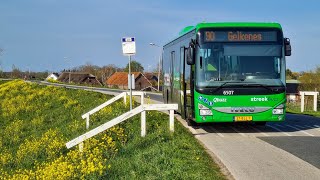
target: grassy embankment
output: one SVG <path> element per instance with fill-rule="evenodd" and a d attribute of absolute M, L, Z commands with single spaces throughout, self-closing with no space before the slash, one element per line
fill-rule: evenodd
<path fill-rule="evenodd" d="M 76 147 L 69 150 L 64 146 L 66 142 L 85 132 L 85 121 L 81 119 L 81 115 L 111 97 L 103 94 L 80 90 L 76 90 L 46 86 L 41 86 L 21 81 L 12 81 L 0 85 L 0 179 L 24 179 L 28 178 L 53 179 L 72 179 L 76 178 L 105 179 L 224 179 L 218 168 L 192 135 L 178 123 L 175 123 L 175 133 L 168 132 L 168 116 L 158 112 L 147 112 L 147 134 L 145 138 L 140 137 L 140 115 L 135 117 L 85 142 L 82 154 Z M 128 110 L 128 106 L 124 106 L 123 102 L 119 102 L 105 108 L 91 118 L 91 129 L 114 117 Z"/>

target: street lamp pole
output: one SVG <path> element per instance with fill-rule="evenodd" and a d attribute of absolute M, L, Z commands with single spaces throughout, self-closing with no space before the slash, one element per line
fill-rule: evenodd
<path fill-rule="evenodd" d="M 161 51 L 160 52 L 159 58 L 158 71 L 158 90 L 159 92 L 160 80 L 160 70 L 161 60 L 162 52 L 162 48 L 154 43 L 148 43 L 152 46 L 158 47 Z"/>

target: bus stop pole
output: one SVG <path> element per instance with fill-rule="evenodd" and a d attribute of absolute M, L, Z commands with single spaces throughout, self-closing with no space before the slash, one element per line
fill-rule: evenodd
<path fill-rule="evenodd" d="M 131 55 L 129 55 L 129 77 L 128 75 L 129 81 L 129 85 L 128 86 L 130 90 L 130 112 L 132 109 L 132 82 L 131 67 Z"/>

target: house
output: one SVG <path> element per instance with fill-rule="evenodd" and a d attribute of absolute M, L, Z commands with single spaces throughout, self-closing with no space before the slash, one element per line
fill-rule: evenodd
<path fill-rule="evenodd" d="M 286 95 L 288 102 L 294 102 L 298 101 L 300 97 L 298 87 L 300 83 L 300 81 L 296 80 L 286 80 Z"/>
<path fill-rule="evenodd" d="M 102 86 L 101 82 L 97 80 L 97 78 L 93 75 L 89 73 L 81 72 L 63 72 L 59 77 L 57 80 L 61 82 L 68 83 L 69 83 L 69 76 L 70 78 L 70 83 L 81 84 L 95 85 L 99 85 Z"/>
<path fill-rule="evenodd" d="M 153 87 L 155 84 L 155 80 L 157 83 L 157 77 L 156 80 L 154 78 L 157 76 L 153 76 L 149 74 L 146 77 L 146 75 L 140 72 L 132 72 L 133 75 L 134 73 L 135 85 L 135 89 L 138 90 L 155 90 L 157 89 Z M 106 83 L 107 85 L 107 87 L 114 88 L 124 89 L 128 89 L 128 73 L 126 72 L 115 72 L 111 77 L 107 79 Z"/>
<path fill-rule="evenodd" d="M 51 80 L 57 80 L 59 76 L 59 74 L 57 73 L 52 73 L 45 79 L 46 81 L 50 79 Z"/>

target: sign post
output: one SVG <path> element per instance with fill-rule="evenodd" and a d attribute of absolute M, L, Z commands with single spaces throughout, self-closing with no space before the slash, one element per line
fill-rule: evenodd
<path fill-rule="evenodd" d="M 136 54 L 135 38 L 133 37 L 123 37 L 122 40 L 122 47 L 123 53 L 125 56 L 129 56 L 129 69 L 128 84 L 128 88 L 130 91 L 130 110 L 132 110 L 132 86 L 131 63 L 131 56 Z"/>

